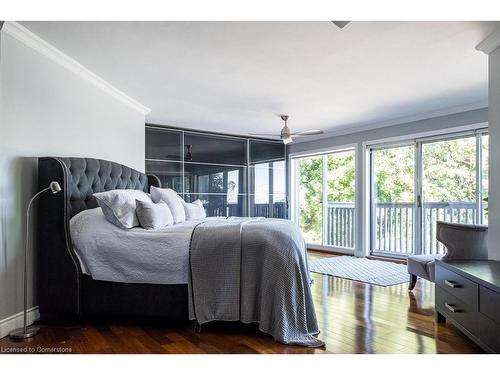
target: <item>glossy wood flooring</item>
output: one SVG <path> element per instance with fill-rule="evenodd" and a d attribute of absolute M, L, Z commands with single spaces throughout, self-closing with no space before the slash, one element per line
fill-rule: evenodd
<path fill-rule="evenodd" d="M 314 283 L 312 287 L 321 333 L 319 337 L 326 342 L 326 349 L 316 349 L 284 345 L 274 342 L 270 336 L 257 331 L 256 327 L 232 323 L 217 323 L 204 326 L 202 333 L 194 333 L 192 324 L 171 325 L 160 322 L 123 323 L 111 322 L 63 326 L 42 326 L 40 334 L 29 341 L 17 342 L 4 338 L 0 340 L 0 349 L 16 347 L 23 348 L 30 347 L 34 352 L 49 351 L 70 351 L 74 353 L 391 353 L 482 353 L 480 349 L 450 324 L 435 324 L 434 319 L 434 285 L 421 279 L 412 293 L 407 292 L 407 283 L 389 287 L 381 287 L 313 273 Z M 319 256 L 313 253 L 312 258 Z"/>

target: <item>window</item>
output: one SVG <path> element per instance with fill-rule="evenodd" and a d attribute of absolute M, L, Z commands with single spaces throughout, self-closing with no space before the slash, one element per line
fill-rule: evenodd
<path fill-rule="evenodd" d="M 239 181 L 239 170 L 232 170 L 234 171 L 229 171 L 227 175 L 227 203 L 230 204 L 234 204 L 238 203 Z"/>
<path fill-rule="evenodd" d="M 415 163 L 414 159 L 415 149 L 414 145 L 374 149 L 371 154 L 373 184 L 372 188 L 372 234 L 371 239 L 374 252 L 412 253 L 414 246 L 414 225 L 415 193 L 414 189 L 415 179 Z"/>
<path fill-rule="evenodd" d="M 352 249 L 355 243 L 355 153 L 352 149 L 319 155 L 300 157 L 292 159 L 294 190 L 294 219 L 300 226 L 305 238 L 308 243 L 334 247 Z"/>
<path fill-rule="evenodd" d="M 489 161 L 488 157 L 489 153 L 489 137 L 486 133 L 480 137 L 481 163 L 482 167 L 481 168 L 482 174 L 480 190 L 481 204 L 482 224 L 488 224 L 488 197 L 489 175 Z"/>
<path fill-rule="evenodd" d="M 313 157 L 307 157 L 296 160 L 298 167 L 297 175 L 298 181 L 298 186 L 296 206 L 298 207 L 298 223 L 302 230 L 304 236 L 307 243 L 322 244 L 323 232 L 323 209 L 323 156 L 315 156 Z"/>
<path fill-rule="evenodd" d="M 250 216 L 263 217 L 286 218 L 287 214 L 286 187 L 286 178 L 285 161 L 275 161 L 255 164 L 250 168 L 251 193 L 250 196 Z"/>
<path fill-rule="evenodd" d="M 441 221 L 471 224 L 487 222 L 487 202 L 483 200 L 487 195 L 488 173 L 488 135 L 482 132 L 452 135 L 426 139 L 421 139 L 402 145 L 374 147 L 370 150 L 371 176 L 371 252 L 376 253 L 397 255 L 420 254 L 443 254 L 446 248 L 436 239 L 436 222 Z"/>

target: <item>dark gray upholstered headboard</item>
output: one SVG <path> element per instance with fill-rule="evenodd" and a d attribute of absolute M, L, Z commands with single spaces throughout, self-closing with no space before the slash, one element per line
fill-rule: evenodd
<path fill-rule="evenodd" d="M 155 176 L 148 176 L 136 170 L 114 162 L 104 160 L 87 158 L 43 158 L 39 159 L 39 176 L 44 179 L 44 183 L 61 175 L 65 178 L 59 182 L 63 188 L 63 192 L 68 204 L 66 213 L 69 219 L 83 210 L 97 207 L 97 203 L 92 193 L 107 191 L 115 189 L 134 189 L 149 192 L 150 185 L 159 186 L 159 179 Z"/>
<path fill-rule="evenodd" d="M 39 218 L 38 222 L 39 242 L 38 270 L 39 284 L 38 294 L 40 311 L 46 315 L 55 314 L 80 314 L 81 287 L 81 269 L 72 245 L 69 228 L 69 220 L 83 210 L 98 207 L 93 193 L 117 189 L 137 189 L 149 192 L 150 186 L 160 187 L 160 180 L 155 176 L 148 176 L 138 171 L 123 165 L 109 161 L 89 158 L 57 157 L 44 157 L 38 159 L 39 183 L 39 189 L 47 187 L 51 181 L 58 181 L 62 188 L 62 193 L 54 195 L 46 193 L 40 196 L 39 203 Z M 59 301 L 55 305 L 52 301 Z M 49 285 L 53 287 L 43 287 Z"/>

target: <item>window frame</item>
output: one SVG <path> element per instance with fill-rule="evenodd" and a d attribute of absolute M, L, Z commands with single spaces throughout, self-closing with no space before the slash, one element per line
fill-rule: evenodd
<path fill-rule="evenodd" d="M 395 140 L 385 142 L 381 141 L 377 141 L 372 144 L 368 143 L 363 143 L 367 157 L 368 164 L 366 168 L 368 193 L 367 202 L 369 217 L 365 233 L 367 246 L 366 250 L 369 255 L 373 255 L 400 258 L 405 257 L 403 254 L 398 254 L 394 252 L 380 251 L 374 248 L 375 246 L 374 232 L 373 228 L 374 224 L 374 178 L 373 151 L 379 149 L 383 149 L 413 145 L 415 149 L 414 158 L 415 165 L 414 174 L 415 209 L 414 210 L 414 254 L 417 255 L 423 254 L 422 234 L 423 220 L 422 212 L 423 208 L 422 202 L 423 192 L 423 145 L 435 142 L 445 141 L 470 137 L 475 137 L 476 141 L 476 214 L 476 221 L 479 225 L 484 223 L 483 208 L 484 210 L 483 179 L 483 156 L 482 158 L 483 138 L 485 135 L 489 136 L 488 128 L 483 123 L 474 125 L 471 129 L 442 132 L 438 134 L 415 136 L 401 137 Z"/>
<path fill-rule="evenodd" d="M 323 158 L 322 165 L 322 238 L 321 244 L 313 243 L 307 243 L 308 249 L 313 249 L 331 252 L 335 252 L 352 255 L 356 253 L 357 248 L 360 246 L 358 236 L 354 234 L 354 247 L 350 248 L 331 245 L 327 245 L 327 219 L 326 221 L 328 198 L 328 189 L 324 187 L 328 185 L 328 165 L 327 158 L 329 154 L 339 153 L 349 151 L 354 152 L 355 183 L 354 212 L 353 222 L 355 234 L 359 225 L 360 209 L 358 199 L 360 195 L 358 191 L 359 185 L 358 181 L 359 177 L 358 169 L 359 151 L 358 144 L 353 143 L 325 148 L 311 152 L 302 152 L 290 153 L 288 156 L 289 163 L 290 191 L 291 204 L 289 210 L 289 216 L 292 221 L 298 225 L 300 217 L 299 192 L 299 172 L 300 159 L 304 158 L 321 156 Z"/>

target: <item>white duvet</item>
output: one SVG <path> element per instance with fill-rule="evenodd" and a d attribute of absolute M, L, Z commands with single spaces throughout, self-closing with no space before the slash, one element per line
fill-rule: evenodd
<path fill-rule="evenodd" d="M 73 246 L 80 260 L 84 273 L 91 275 L 93 279 L 98 280 L 118 282 L 137 283 L 172 284 L 187 284 L 189 275 L 189 247 L 192 231 L 197 224 L 208 219 L 188 221 L 162 229 L 148 230 L 138 227 L 130 229 L 120 229 L 106 220 L 100 208 L 96 208 L 83 211 L 73 217 L 70 221 L 70 230 Z M 209 218 L 213 220 L 218 218 Z"/>

